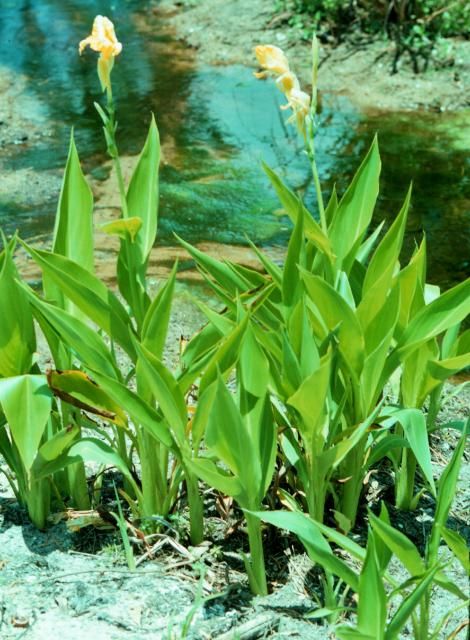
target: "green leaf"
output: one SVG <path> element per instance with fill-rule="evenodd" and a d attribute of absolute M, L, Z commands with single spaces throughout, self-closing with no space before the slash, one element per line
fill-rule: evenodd
<path fill-rule="evenodd" d="M 149 352 L 144 346 L 140 345 L 136 342 L 136 349 L 139 357 L 137 367 L 137 374 L 139 379 L 141 376 L 146 386 L 157 401 L 163 414 L 181 445 L 185 439 L 185 431 L 188 419 L 187 409 L 184 397 L 179 387 L 178 383 L 164 364 Z"/>
<path fill-rule="evenodd" d="M 131 319 L 120 301 L 104 283 L 91 273 L 76 263 L 66 257 L 56 254 L 34 249 L 22 241 L 21 243 L 35 261 L 41 268 L 49 283 L 53 282 L 56 289 L 68 298 L 81 310 L 84 315 L 95 323 L 123 348 L 134 362 L 137 357 L 130 336 L 133 331 Z"/>
<path fill-rule="evenodd" d="M 352 309 L 334 289 L 321 278 L 302 271 L 302 275 L 309 297 L 318 310 L 321 319 L 328 331 L 332 331 L 339 327 L 338 335 L 340 352 L 353 371 L 359 376 L 362 369 L 364 360 L 364 337 L 358 321 Z"/>
<path fill-rule="evenodd" d="M 142 331 L 142 345 L 160 360 L 162 358 L 170 320 L 171 308 L 173 297 L 178 264 L 176 261 L 166 283 L 161 288 L 147 311 L 143 324 Z"/>
<path fill-rule="evenodd" d="M 401 336 L 397 344 L 398 355 L 402 360 L 413 352 L 421 344 L 436 336 L 465 319 L 470 312 L 470 277 L 463 282 L 450 289 L 421 309 L 414 317 Z"/>
<path fill-rule="evenodd" d="M 219 347 L 210 360 L 200 383 L 200 393 L 202 394 L 208 386 L 216 380 L 219 374 L 223 376 L 228 374 L 236 363 L 238 359 L 241 346 L 241 341 L 248 325 L 249 320 L 249 316 L 245 314 L 245 317 L 238 323 L 230 334 L 221 342 Z"/>
<path fill-rule="evenodd" d="M 319 564 L 325 571 L 329 571 L 343 580 L 357 593 L 359 584 L 358 577 L 354 571 L 343 561 L 334 555 L 329 545 L 314 522 L 305 514 L 282 511 L 263 512 L 253 512 L 254 516 L 281 529 L 285 529 L 297 535 L 304 546 L 311 560 Z"/>
<path fill-rule="evenodd" d="M 229 467 L 233 474 L 238 477 L 246 489 L 250 489 L 250 485 L 246 485 L 244 481 L 251 481 L 254 477 L 256 472 L 254 463 L 252 442 L 246 429 L 240 412 L 233 399 L 232 395 L 227 389 L 220 375 L 215 383 L 217 389 L 206 429 L 205 440 L 207 448 Z M 256 490 L 253 483 L 250 490 Z"/>
<path fill-rule="evenodd" d="M 302 207 L 299 205 L 299 211 L 295 225 L 289 241 L 288 248 L 283 271 L 282 288 L 283 304 L 288 307 L 292 307 L 295 303 L 299 294 L 300 277 L 298 265 L 304 266 L 302 256 L 305 252 L 304 239 L 304 216 Z"/>
<path fill-rule="evenodd" d="M 377 563 L 376 552 L 373 534 L 369 533 L 366 556 L 359 580 L 359 584 L 358 595 L 359 599 L 358 608 L 358 618 L 357 625 L 359 630 L 366 636 L 370 636 L 379 640 L 383 640 L 387 614 L 386 594 Z"/>
<path fill-rule="evenodd" d="M 93 197 L 92 192 L 85 178 L 81 168 L 72 129 L 71 133 L 69 151 L 62 184 L 56 216 L 52 246 L 52 251 L 69 259 L 81 266 L 85 271 L 94 272 L 94 258 L 93 209 Z M 63 298 L 61 290 L 54 281 L 50 279 L 48 273 L 43 274 L 43 289 L 47 298 L 56 300 L 57 305 L 78 317 L 83 316 L 72 302 Z"/>
<path fill-rule="evenodd" d="M 73 425 L 62 429 L 56 433 L 40 447 L 32 468 L 32 476 L 36 479 L 42 476 L 45 465 L 56 459 L 63 454 L 80 435 L 80 429 L 78 425 Z"/>
<path fill-rule="evenodd" d="M 369 511 L 369 520 L 375 533 L 379 536 L 392 552 L 398 558 L 413 577 L 418 576 L 424 573 L 425 569 L 424 563 L 415 545 L 403 534 L 384 521 L 379 518 Z"/>
<path fill-rule="evenodd" d="M 430 587 L 439 568 L 437 565 L 424 573 L 418 585 L 409 596 L 405 598 L 389 623 L 385 635 L 385 640 L 395 640 L 399 637 L 399 633 L 414 610 L 420 603 L 425 594 Z"/>
<path fill-rule="evenodd" d="M 31 469 L 52 408 L 52 396 L 47 385 L 46 377 L 41 375 L 24 375 L 0 379 L 0 402 L 9 426 L 12 437 L 16 445 L 23 464 L 27 471 Z"/>
<path fill-rule="evenodd" d="M 296 224 L 300 209 L 302 211 L 304 219 L 303 223 L 305 236 L 331 260 L 333 259 L 333 255 L 328 237 L 324 234 L 320 226 L 301 202 L 299 198 L 287 187 L 276 173 L 267 165 L 263 162 L 263 167 L 271 182 L 282 205 L 294 224 Z"/>
<path fill-rule="evenodd" d="M 329 229 L 329 235 L 332 247 L 337 260 L 336 264 L 338 271 L 351 250 L 364 235 L 371 220 L 379 190 L 380 160 L 377 138 L 375 137 L 370 149 L 357 172 L 351 184 L 342 198 L 337 208 Z"/>
<path fill-rule="evenodd" d="M 468 430 L 470 426 L 470 419 L 467 419 L 467 423 L 463 433 L 450 461 L 445 468 L 438 482 L 438 493 L 436 509 L 434 517 L 434 523 L 428 548 L 428 554 L 432 561 L 437 561 L 437 557 L 440 538 L 442 528 L 445 527 L 450 509 L 455 496 L 457 484 L 461 463 L 466 441 Z"/>
<path fill-rule="evenodd" d="M 242 292 L 247 291 L 250 287 L 249 282 L 244 278 L 231 269 L 229 265 L 223 262 L 219 261 L 205 253 L 197 249 L 177 236 L 175 237 L 194 259 L 200 268 L 208 274 L 223 288 L 232 295 L 236 295 L 237 292 Z"/>
<path fill-rule="evenodd" d="M 305 379 L 295 393 L 286 401 L 297 410 L 302 419 L 299 429 L 310 453 L 314 451 L 318 454 L 323 448 L 325 437 L 324 430 L 327 417 L 327 410 L 325 404 L 329 388 L 331 369 L 331 350 L 329 350 L 326 356 L 322 358 L 321 363 L 318 369 Z"/>
<path fill-rule="evenodd" d="M 402 409 L 397 411 L 392 410 L 389 414 L 398 422 L 402 425 L 407 440 L 429 485 L 434 496 L 436 495 L 436 488 L 434 483 L 433 474 L 426 422 L 424 415 L 419 409 Z"/>
<path fill-rule="evenodd" d="M 158 176 L 160 160 L 160 145 L 159 134 L 153 114 L 146 141 L 131 179 L 127 193 L 127 201 L 129 216 L 140 218 L 142 225 L 136 237 L 134 244 L 138 246 L 139 267 L 146 264 L 150 251 L 154 245 L 157 229 L 158 205 Z"/>
<path fill-rule="evenodd" d="M 82 371 L 74 370 L 68 371 L 50 371 L 47 375 L 48 384 L 52 392 L 59 397 L 67 402 L 84 410 L 98 415 L 123 428 L 127 428 L 127 422 L 126 417 L 119 404 L 113 401 L 106 392 L 102 389 L 85 374 Z"/>
<path fill-rule="evenodd" d="M 124 240 L 129 239 L 132 244 L 135 240 L 138 233 L 142 227 L 142 219 L 138 217 L 130 217 L 125 219 L 120 219 L 109 222 L 100 227 L 101 230 L 109 235 L 115 235 Z"/>
<path fill-rule="evenodd" d="M 468 575 L 470 574 L 470 563 L 468 549 L 466 541 L 458 532 L 449 529 L 444 526 L 440 530 L 440 534 L 456 558 L 457 558 Z"/>
<path fill-rule="evenodd" d="M 30 371 L 34 353 L 36 349 L 36 341 L 32 315 L 27 297 L 22 289 L 17 283 L 18 274 L 12 259 L 12 253 L 15 247 L 16 239 L 12 239 L 9 244 L 4 237 L 4 250 L 0 254 L 0 299 L 1 303 L 0 322 L 0 378 L 25 374 Z"/>
<path fill-rule="evenodd" d="M 402 246 L 411 194 L 410 188 L 401 211 L 375 251 L 367 270 L 363 286 L 363 295 L 357 311 L 358 317 L 364 330 L 369 326 L 385 304 L 394 279 L 395 270 Z"/>
<path fill-rule="evenodd" d="M 186 466 L 196 475 L 209 485 L 208 486 L 216 489 L 225 495 L 230 496 L 237 500 L 242 495 L 244 490 L 238 478 L 230 475 L 225 471 L 217 466 L 213 461 L 206 458 L 196 458 L 185 462 Z"/>
<path fill-rule="evenodd" d="M 109 394 L 114 401 L 120 405 L 123 410 L 127 412 L 135 425 L 139 425 L 160 443 L 169 448 L 174 448 L 174 444 L 173 439 L 166 423 L 162 420 L 154 409 L 126 386 L 112 377 L 107 376 L 101 372 L 90 367 L 87 367 L 96 382 Z"/>
<path fill-rule="evenodd" d="M 88 271 L 93 271 L 93 224 L 92 220 L 93 198 L 91 190 L 82 172 L 72 130 L 71 134 L 69 151 L 59 201 L 55 224 L 53 240 L 53 252 L 69 258 Z"/>
<path fill-rule="evenodd" d="M 117 468 L 126 478 L 132 486 L 137 496 L 141 498 L 141 492 L 131 473 L 126 464 L 122 459 L 110 446 L 99 440 L 92 438 L 82 438 L 68 449 L 66 453 L 56 458 L 42 468 L 39 479 L 54 473 L 68 465 L 81 461 L 88 462 L 94 462 L 103 465 Z"/>
<path fill-rule="evenodd" d="M 86 324 L 69 313 L 42 300 L 27 287 L 23 286 L 23 291 L 25 291 L 33 308 L 37 314 L 53 327 L 55 331 L 66 344 L 74 351 L 81 362 L 108 375 L 118 379 L 120 375 L 117 365 L 100 336 Z"/>

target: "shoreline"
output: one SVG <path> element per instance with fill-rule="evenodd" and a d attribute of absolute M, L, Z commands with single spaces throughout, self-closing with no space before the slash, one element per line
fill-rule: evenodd
<path fill-rule="evenodd" d="M 356 47 L 346 41 L 336 47 L 321 45 L 318 87 L 320 93 L 330 93 L 347 96 L 356 107 L 365 113 L 412 111 L 453 112 L 470 109 L 470 41 L 453 40 L 455 51 L 453 66 L 439 69 L 429 69 L 425 74 L 414 74 L 404 59 L 398 74 L 390 75 L 392 43 L 383 40 Z M 253 49 L 257 44 L 273 44 L 284 49 L 304 86 L 310 86 L 310 44 L 299 40 L 298 35 L 290 26 L 278 26 L 270 0 L 239 0 L 235 3 L 227 3 L 222 0 L 204 0 L 194 5 L 175 0 L 163 0 L 154 11 L 165 14 L 169 22 L 175 29 L 178 37 L 197 51 L 197 62 L 212 65 L 242 64 L 257 70 Z"/>

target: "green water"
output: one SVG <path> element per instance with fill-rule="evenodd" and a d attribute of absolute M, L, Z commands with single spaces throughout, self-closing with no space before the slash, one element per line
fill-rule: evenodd
<path fill-rule="evenodd" d="M 30 168 L 36 176 L 59 171 L 65 161 L 68 132 L 74 124 L 77 144 L 86 171 L 97 177 L 106 178 L 101 166 L 105 156 L 99 121 L 93 103 L 100 98 L 93 52 L 77 56 L 77 42 L 88 34 L 95 14 L 100 12 L 112 18 L 124 48 L 113 73 L 113 84 L 118 103 L 120 153 L 135 154 L 142 145 L 151 111 L 156 115 L 166 155 L 161 171 L 161 194 L 158 243 L 172 244 L 175 232 L 192 242 L 207 241 L 244 245 L 247 236 L 261 245 L 286 245 L 290 222 L 276 211 L 279 205 L 260 167 L 262 159 L 281 172 L 293 187 L 301 190 L 312 209 L 316 206 L 306 161 L 294 130 L 284 124 L 285 116 L 278 108 L 283 98 L 270 82 L 255 81 L 250 68 L 240 66 L 200 67 L 195 64 L 194 54 L 173 38 L 160 14 L 146 11 L 147 3 L 136 0 L 116 2 L 40 0 L 0 0 L 0 66 L 26 79 L 23 95 L 28 103 L 27 117 L 49 133 L 37 140 L 3 145 L 0 125 L 0 174 Z M 469 272 L 470 240 L 470 162 L 467 151 L 470 113 L 457 115 L 435 114 L 381 114 L 364 116 L 355 111 L 345 98 L 324 95 L 317 153 L 325 195 L 335 182 L 340 193 L 348 183 L 377 130 L 383 159 L 381 198 L 377 210 L 377 221 L 384 217 L 390 222 L 398 211 L 412 177 L 414 194 L 406 241 L 408 254 L 425 231 L 429 248 L 429 280 L 445 286 L 462 279 Z M 27 191 L 12 198 L 4 194 L 0 200 L 0 225 L 9 232 L 18 227 L 25 238 L 51 231 L 57 193 L 48 193 L 39 201 Z"/>

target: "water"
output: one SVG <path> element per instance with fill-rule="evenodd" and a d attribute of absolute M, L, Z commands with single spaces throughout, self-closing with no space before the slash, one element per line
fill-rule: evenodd
<path fill-rule="evenodd" d="M 124 48 L 113 73 L 113 85 L 118 104 L 120 153 L 136 154 L 142 145 L 151 111 L 155 111 L 165 152 L 161 173 L 159 243 L 172 244 L 175 232 L 192 242 L 208 240 L 221 243 L 244 244 L 247 236 L 261 245 L 286 245 L 290 226 L 288 219 L 277 212 L 278 203 L 259 165 L 263 159 L 282 173 L 292 186 L 301 190 L 307 202 L 314 207 L 313 187 L 297 136 L 278 107 L 283 99 L 272 83 L 254 80 L 251 69 L 239 66 L 196 68 L 193 53 L 173 38 L 160 14 L 144 11 L 146 3 L 136 0 L 116 2 L 40 0 L 0 0 L 0 68 L 25 79 L 17 102 L 25 117 L 47 134 L 34 143 L 18 141 L 0 147 L 0 177 L 31 169 L 38 182 L 58 173 L 65 161 L 70 126 L 74 125 L 77 145 L 86 171 L 97 177 L 107 177 L 100 168 L 106 156 L 99 122 L 93 103 L 100 98 L 96 72 L 96 54 L 88 51 L 81 59 L 77 53 L 78 41 L 88 35 L 95 14 L 101 12 L 112 19 Z M 450 115 L 436 114 L 360 115 L 345 98 L 329 96 L 323 98 L 317 155 L 326 194 L 335 182 L 340 192 L 346 187 L 377 130 L 383 159 L 381 195 L 376 218 L 391 221 L 398 211 L 412 177 L 414 182 L 414 195 L 406 240 L 408 254 L 425 231 L 428 241 L 430 263 L 428 278 L 445 287 L 462 279 L 469 270 L 470 242 L 469 218 L 470 200 L 469 160 L 466 148 L 470 114 Z M 46 190 L 41 197 L 32 198 L 28 188 L 13 197 L 0 188 L 0 223 L 8 232 L 19 226 L 23 238 L 51 231 L 58 188 Z"/>

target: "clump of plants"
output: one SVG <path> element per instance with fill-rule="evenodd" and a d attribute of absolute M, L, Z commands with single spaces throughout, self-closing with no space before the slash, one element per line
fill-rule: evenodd
<path fill-rule="evenodd" d="M 410 620 L 417 638 L 436 637 L 446 618 L 430 631 L 431 588 L 450 590 L 466 607 L 467 597 L 448 577 L 438 549 L 442 540 L 468 572 L 465 540 L 446 526 L 456 486 L 469 424 L 451 423 L 460 433 L 459 443 L 441 478 L 434 478 L 428 433 L 436 431 L 443 384 L 454 373 L 470 365 L 470 332 L 459 330 L 470 309 L 470 279 L 443 293 L 426 283 L 426 244 L 424 239 L 405 265 L 400 260 L 411 190 L 390 229 L 370 228 L 379 188 L 380 156 L 376 139 L 341 199 L 334 190 L 325 200 L 316 165 L 316 98 L 318 43 L 312 40 L 312 95 L 305 93 L 282 50 L 269 44 L 255 48 L 262 76 L 272 76 L 286 99 L 285 108 L 304 143 L 316 190 L 317 212 L 313 213 L 270 167 L 263 167 L 293 225 L 284 264 L 280 267 L 254 246 L 261 268 L 253 269 L 213 258 L 180 239 L 225 310 L 220 312 L 198 301 L 208 321 L 186 345 L 178 368 L 172 369 L 163 361 L 178 265 L 152 298 L 149 292 L 146 270 L 157 232 L 159 139 L 156 123 L 152 117 L 147 138 L 128 186 L 123 181 L 117 143 L 117 128 L 111 78 L 114 61 L 122 48 L 108 19 L 98 15 L 91 35 L 79 45 L 99 52 L 98 72 L 106 104 L 96 104 L 119 185 L 122 213 L 103 230 L 120 238 L 116 267 L 117 294 L 94 274 L 92 199 L 72 136 L 50 251 L 39 250 L 16 237 L 4 239 L 0 262 L 0 296 L 4 311 L 0 318 L 0 451 L 4 460 L 2 469 L 37 528 L 46 528 L 50 514 L 68 507 L 85 510 L 95 505 L 100 483 L 90 486 L 85 464 L 93 462 L 101 474 L 114 467 L 123 477 L 116 517 L 130 567 L 135 568 L 124 516 L 149 530 L 187 506 L 191 542 L 197 546 L 205 537 L 203 487 L 210 487 L 243 513 L 248 543 L 243 557 L 251 590 L 258 595 L 269 592 L 263 544 L 265 522 L 296 534 L 322 572 L 324 602 L 317 614 L 337 624 L 338 638 L 395 638 Z M 365 512 L 363 490 L 367 476 L 381 466 L 394 479 L 396 507 L 413 511 L 425 491 L 437 503 L 433 527 L 424 555 L 403 533 L 392 527 L 386 506 L 366 515 L 369 531 L 365 548 L 347 536 Z M 20 243 L 42 270 L 43 290 L 39 295 L 18 277 L 13 254 Z M 54 365 L 45 373 L 39 366 L 36 351 L 36 331 L 46 338 Z M 392 557 L 401 561 L 410 576 L 399 584 L 388 571 Z M 349 564 L 335 552 L 342 547 L 357 562 Z M 386 391 L 392 382 L 397 392 L 392 404 Z"/>
<path fill-rule="evenodd" d="M 315 31 L 322 40 L 332 43 L 339 43 L 345 39 L 384 36 L 395 44 L 391 71 L 397 72 L 400 59 L 404 58 L 412 67 L 415 73 L 426 71 L 431 61 L 437 66 L 453 64 L 448 38 L 457 36 L 467 38 L 470 34 L 470 9 L 468 3 L 463 0 L 448 3 L 444 0 L 394 0 L 379 2 L 368 0 L 360 0 L 353 2 L 349 0 L 280 0 L 277 7 L 280 16 L 285 16 L 291 26 L 296 27 L 305 38 L 309 39 Z"/>

